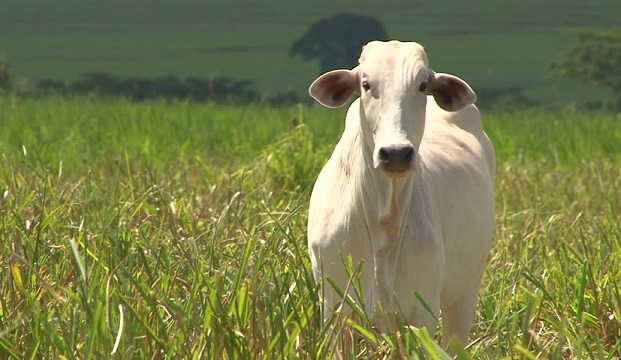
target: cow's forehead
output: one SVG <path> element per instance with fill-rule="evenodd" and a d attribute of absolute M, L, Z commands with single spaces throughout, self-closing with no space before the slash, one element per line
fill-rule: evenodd
<path fill-rule="evenodd" d="M 406 61 L 411 62 L 422 62 L 424 66 L 428 65 L 427 57 L 423 46 L 415 42 L 402 42 L 394 40 L 389 42 L 379 41 L 373 41 L 363 46 L 359 62 L 361 65 L 365 62 L 378 62 L 397 61 L 402 62 Z"/>

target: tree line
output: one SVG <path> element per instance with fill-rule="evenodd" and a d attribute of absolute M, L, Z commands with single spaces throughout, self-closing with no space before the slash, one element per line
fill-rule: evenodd
<path fill-rule="evenodd" d="M 184 99 L 205 102 L 213 101 L 242 103 L 261 102 L 272 104 L 283 104 L 294 103 L 302 101 L 297 94 L 291 91 L 286 91 L 268 96 L 263 95 L 253 87 L 253 81 L 236 79 L 224 76 L 204 78 L 192 77 L 182 78 L 172 75 L 158 76 L 153 78 L 139 77 L 122 77 L 111 74 L 101 73 L 93 73 L 85 74 L 76 80 L 70 80 L 64 81 L 52 79 L 45 79 L 37 80 L 32 87 L 21 86 L 11 77 L 9 61 L 5 58 L 0 60 L 0 95 L 10 93 L 25 96 L 48 96 L 52 95 L 69 97 L 80 96 L 119 97 L 134 101 L 141 101 L 153 99 L 184 100 Z"/>
<path fill-rule="evenodd" d="M 157 98 L 176 99 L 188 99 L 200 101 L 214 100 L 213 101 L 234 100 L 245 102 L 258 101 L 261 95 L 252 88 L 252 80 L 239 80 L 227 77 L 216 77 L 204 78 L 190 77 L 183 79 L 172 75 L 160 76 L 154 78 L 134 77 L 123 78 L 118 76 L 102 73 L 84 74 L 79 80 L 67 81 L 60 81 L 51 79 L 37 80 L 34 91 L 38 95 L 60 94 L 65 96 L 91 94 L 102 96 L 118 96 L 132 100 L 139 101 Z"/>

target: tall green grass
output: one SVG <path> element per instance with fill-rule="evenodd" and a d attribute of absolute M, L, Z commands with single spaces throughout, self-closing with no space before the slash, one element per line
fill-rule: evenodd
<path fill-rule="evenodd" d="M 399 334 L 377 334 L 366 325 L 363 313 L 357 322 L 335 315 L 330 328 L 321 327 L 317 294 L 306 253 L 305 232 L 309 189 L 343 127 L 344 110 L 330 111 L 317 108 L 240 107 L 158 102 L 135 104 L 119 100 L 79 99 L 32 100 L 0 98 L 0 356 L 4 358 L 137 358 L 322 359 L 332 356 L 342 337 L 356 337 L 347 348 L 351 358 L 426 357 L 446 358 L 446 354 L 433 346 L 433 336 L 401 325 Z M 469 348 L 456 348 L 462 358 L 491 359 L 515 358 L 610 359 L 621 357 L 621 210 L 621 118 L 611 113 L 531 112 L 485 114 L 484 121 L 498 153 L 496 234 Z"/>

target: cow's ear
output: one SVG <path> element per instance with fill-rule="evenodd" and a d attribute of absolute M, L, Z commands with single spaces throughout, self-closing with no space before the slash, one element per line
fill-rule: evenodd
<path fill-rule="evenodd" d="M 354 93 L 359 91 L 359 82 L 357 69 L 350 70 L 346 69 L 340 69 L 325 73 L 317 78 L 309 87 L 309 94 L 322 105 L 331 108 L 336 108 L 345 105 Z"/>
<path fill-rule="evenodd" d="M 427 86 L 427 93 L 433 96 L 437 104 L 443 109 L 447 111 L 458 111 L 469 105 L 473 104 L 476 100 L 476 95 L 470 86 L 463 80 L 453 75 L 441 73 L 435 73 L 430 76 Z"/>

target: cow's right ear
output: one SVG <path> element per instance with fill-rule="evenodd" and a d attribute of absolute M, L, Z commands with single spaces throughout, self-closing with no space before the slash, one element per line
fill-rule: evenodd
<path fill-rule="evenodd" d="M 325 73 L 317 78 L 309 87 L 309 94 L 322 105 L 331 108 L 336 108 L 345 105 L 354 93 L 359 91 L 359 82 L 357 69 L 350 70 L 346 69 L 340 69 Z"/>

